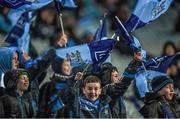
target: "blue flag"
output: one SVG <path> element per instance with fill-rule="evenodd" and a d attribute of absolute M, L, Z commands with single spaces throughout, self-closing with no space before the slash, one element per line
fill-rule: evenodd
<path fill-rule="evenodd" d="M 101 40 L 108 39 L 107 36 L 107 30 L 106 17 L 104 17 L 103 20 L 100 20 L 100 25 L 95 34 L 94 39 L 93 41 L 97 41 Z"/>
<path fill-rule="evenodd" d="M 14 46 L 18 47 L 22 50 L 27 52 L 27 54 L 29 50 L 30 34 L 29 36 L 30 25 L 33 17 L 33 13 L 31 12 L 24 12 L 18 20 L 17 23 L 8 34 L 8 35 L 5 40 L 7 42 L 12 46 Z"/>
<path fill-rule="evenodd" d="M 120 31 L 122 36 L 126 39 L 126 43 L 133 49 L 134 53 L 140 52 L 141 56 L 141 60 L 145 61 L 146 59 L 146 52 L 142 47 L 139 41 L 136 37 L 132 36 L 134 37 L 130 36 L 130 35 L 126 29 L 118 18 L 117 16 L 115 17 L 117 22 L 117 26 Z"/>
<path fill-rule="evenodd" d="M 173 60 L 177 55 L 178 55 L 180 54 L 176 54 L 174 55 L 166 56 L 156 57 L 151 59 L 144 62 L 143 62 L 145 67 L 147 70 L 151 70 L 163 73 L 166 73 L 169 66 Z"/>
<path fill-rule="evenodd" d="M 139 94 L 141 98 L 145 97 L 145 94 L 150 91 L 152 90 L 151 87 L 150 83 L 153 79 L 155 77 L 165 75 L 167 74 L 151 70 L 147 70 L 146 73 L 143 69 L 142 71 L 137 72 L 135 76 L 135 80 L 136 86 L 138 90 Z"/>
<path fill-rule="evenodd" d="M 53 0 L 6 0 L 4 4 L 4 2 L 0 2 L 0 5 L 8 7 L 14 9 L 23 11 L 27 11 L 36 10 L 45 6 L 53 2 Z M 20 4 L 17 4 L 18 3 Z"/>
<path fill-rule="evenodd" d="M 1 0 L 0 3 L 0 5 L 4 6 L 9 8 L 16 9 L 24 5 L 29 4 L 30 6 L 31 2 L 32 1 L 24 0 Z"/>
<path fill-rule="evenodd" d="M 89 64 L 87 63 L 91 64 L 92 62 L 90 54 L 90 52 L 89 48 L 87 44 L 82 44 L 84 45 L 79 45 L 71 47 L 61 48 L 56 50 L 56 53 L 59 57 L 68 59 L 71 63 L 72 67 L 76 67 L 80 66 L 85 63 L 85 64 Z"/>
<path fill-rule="evenodd" d="M 108 58 L 113 47 L 115 46 L 116 42 L 114 39 L 106 39 L 108 40 L 103 40 L 95 42 L 93 42 L 89 44 L 88 45 L 90 50 L 91 56 L 91 58 L 93 62 L 93 71 L 96 72 L 100 71 L 100 65 Z"/>
<path fill-rule="evenodd" d="M 137 4 L 131 16 L 130 17 L 124 24 L 125 27 L 128 32 L 132 32 L 137 29 L 142 27 L 147 24 L 156 19 L 167 11 L 173 0 L 138 0 Z M 121 34 L 119 29 L 117 29 L 116 32 L 117 34 Z"/>
<path fill-rule="evenodd" d="M 75 0 L 54 0 L 55 6 L 58 13 L 59 15 L 61 12 L 61 8 L 60 10 L 61 6 L 63 7 L 72 8 L 76 8 L 77 7 L 74 1 Z"/>
<path fill-rule="evenodd" d="M 57 49 L 56 52 L 56 54 L 60 57 L 65 58 L 69 60 L 70 60 L 72 66 L 75 67 L 82 66 L 80 65 L 87 64 L 93 64 L 94 70 L 95 72 L 98 68 L 99 70 L 99 65 L 104 62 L 109 62 L 111 61 L 110 56 L 110 52 L 114 46 L 116 42 L 115 40 L 109 39 L 110 40 L 105 40 L 94 42 L 87 44 L 80 45 L 71 47 Z"/>

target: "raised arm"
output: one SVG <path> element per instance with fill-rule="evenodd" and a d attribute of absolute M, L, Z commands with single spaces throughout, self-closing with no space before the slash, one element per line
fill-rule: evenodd
<path fill-rule="evenodd" d="M 118 96 L 123 96 L 126 91 L 130 85 L 132 80 L 133 80 L 137 71 L 137 69 L 141 64 L 141 62 L 133 59 L 129 64 L 128 66 L 125 70 L 123 74 L 123 78 L 120 82 L 113 85 L 108 85 L 104 88 L 103 92 L 107 94 L 113 98 L 120 97 Z"/>

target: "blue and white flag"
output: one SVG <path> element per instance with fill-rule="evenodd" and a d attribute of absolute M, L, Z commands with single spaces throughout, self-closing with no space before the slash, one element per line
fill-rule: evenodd
<path fill-rule="evenodd" d="M 103 40 L 95 42 L 93 42 L 89 44 L 88 45 L 90 50 L 91 56 L 91 58 L 93 62 L 93 70 L 94 72 L 98 72 L 100 71 L 100 67 L 103 62 L 107 60 L 106 59 L 110 56 L 111 49 L 112 50 L 115 45 L 117 41 L 116 41 L 113 39 L 106 39 L 108 40 Z"/>
<path fill-rule="evenodd" d="M 153 79 L 154 78 L 158 76 L 166 75 L 167 74 L 151 70 L 147 70 L 146 73 L 143 69 L 142 71 L 137 72 L 135 76 L 135 80 L 136 86 L 138 90 L 139 94 L 141 98 L 145 97 L 145 94 L 150 91 L 152 90 L 151 85 L 151 83 L 150 83 Z"/>
<path fill-rule="evenodd" d="M 136 37 L 132 36 L 134 37 L 130 36 L 130 35 L 126 29 L 118 18 L 117 16 L 115 17 L 117 22 L 117 26 L 121 33 L 121 34 L 125 39 L 127 44 L 132 48 L 134 53 L 140 52 L 141 58 L 140 59 L 144 61 L 146 60 L 146 52 L 142 47 L 139 41 Z"/>
<path fill-rule="evenodd" d="M 128 32 L 132 32 L 137 29 L 140 28 L 156 19 L 167 11 L 171 4 L 173 0 L 138 0 L 137 4 L 131 16 L 130 17 L 124 24 L 125 27 Z M 116 32 L 117 34 L 121 34 L 118 28 Z"/>
<path fill-rule="evenodd" d="M 30 4 L 33 3 L 29 0 L 1 0 L 0 3 L 0 5 L 4 6 L 9 8 L 16 9 L 24 5 Z"/>
<path fill-rule="evenodd" d="M 93 41 L 97 41 L 101 40 L 108 39 L 107 36 L 107 30 L 106 17 L 104 17 L 103 20 L 100 20 L 100 25 L 97 30 L 94 37 Z"/>
<path fill-rule="evenodd" d="M 93 64 L 94 70 L 94 71 L 98 70 L 101 63 L 106 62 L 110 62 L 111 60 L 109 56 L 110 54 L 110 52 L 114 46 L 116 42 L 115 40 L 103 40 L 101 41 L 93 42 L 89 44 L 85 44 L 71 47 L 57 49 L 56 52 L 56 54 L 60 57 L 65 58 L 71 61 L 71 65 L 74 67 L 77 67 L 82 65 L 83 64 Z"/>
<path fill-rule="evenodd" d="M 6 0 L 6 1 L 5 5 L 3 2 L 0 2 L 0 5 L 9 7 L 10 8 L 22 11 L 24 11 L 22 12 L 27 11 L 36 10 L 41 8 L 53 2 L 53 0 Z M 17 4 L 18 3 L 20 4 Z"/>
<path fill-rule="evenodd" d="M 59 57 L 68 59 L 71 63 L 72 66 L 75 67 L 81 66 L 81 64 L 88 63 L 86 64 L 91 63 L 92 63 L 91 56 L 89 48 L 87 44 L 82 44 L 84 45 L 79 45 L 71 47 L 61 48 L 56 50 L 56 53 Z"/>
<path fill-rule="evenodd" d="M 77 7 L 74 1 L 74 0 L 1 0 L 0 3 L 1 6 L 9 7 L 10 8 L 19 10 L 23 11 L 36 10 L 45 6 L 53 2 L 54 1 L 56 2 L 54 3 L 60 3 L 58 4 L 64 7 L 74 8 Z"/>
<path fill-rule="evenodd" d="M 176 54 L 174 55 L 167 56 L 157 57 L 153 58 L 144 62 L 143 62 L 145 67 L 147 70 L 151 70 L 163 73 L 166 73 L 169 66 L 177 55 L 178 55 L 180 54 Z"/>
<path fill-rule="evenodd" d="M 7 42 L 12 46 L 14 46 L 18 47 L 22 50 L 27 52 L 28 54 L 29 50 L 30 34 L 29 35 L 30 25 L 33 17 L 33 13 L 31 12 L 24 12 L 18 20 L 17 23 L 8 34 L 5 40 Z"/>
<path fill-rule="evenodd" d="M 63 7 L 72 8 L 76 8 L 77 7 L 75 1 L 73 0 L 54 0 L 55 6 L 58 13 L 59 15 L 61 12 L 61 5 Z"/>

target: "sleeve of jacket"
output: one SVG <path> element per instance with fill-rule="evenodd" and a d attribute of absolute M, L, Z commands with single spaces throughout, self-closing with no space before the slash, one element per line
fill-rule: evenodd
<path fill-rule="evenodd" d="M 130 85 L 132 80 L 134 79 L 126 77 L 125 77 L 120 81 L 122 82 L 117 83 L 114 85 L 110 85 L 103 89 L 104 93 L 105 93 L 111 97 L 114 98 L 121 96 L 123 96 L 126 91 Z"/>
<path fill-rule="evenodd" d="M 50 65 L 53 60 L 56 56 L 56 54 L 55 49 L 50 49 L 49 51 L 45 53 L 42 57 L 38 59 L 36 64 L 33 65 L 29 68 L 28 69 L 29 72 L 32 80 L 36 79 L 37 77 L 41 75 L 41 73 L 45 71 Z"/>
<path fill-rule="evenodd" d="M 135 78 L 135 75 L 139 66 L 141 65 L 141 62 L 139 61 L 137 61 L 133 59 L 129 64 L 127 68 L 125 70 L 123 74 L 124 76 L 122 80 L 120 82 L 113 85 L 107 86 L 109 87 L 105 89 L 107 90 L 106 93 L 113 98 L 115 98 L 123 95 L 130 85 L 132 80 Z"/>
<path fill-rule="evenodd" d="M 160 111 L 160 108 L 157 103 L 153 103 L 151 104 L 145 105 L 145 106 L 141 108 L 140 112 L 143 116 L 145 118 L 159 118 L 160 117 L 158 112 Z"/>
<path fill-rule="evenodd" d="M 4 108 L 3 101 L 1 97 L 0 100 L 0 118 L 1 118 L 5 117 Z"/>

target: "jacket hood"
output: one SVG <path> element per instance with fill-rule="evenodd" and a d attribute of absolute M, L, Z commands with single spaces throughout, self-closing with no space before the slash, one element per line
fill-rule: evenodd
<path fill-rule="evenodd" d="M 117 70 L 118 72 L 117 68 L 110 63 L 106 63 L 102 64 L 101 68 L 101 72 L 98 74 L 97 74 L 100 79 L 103 79 L 101 80 L 102 86 L 103 87 L 108 84 L 111 84 L 111 75 L 113 70 Z"/>

